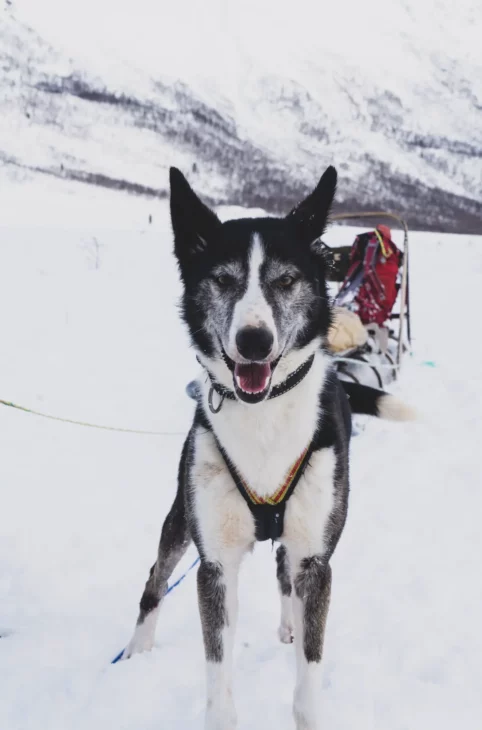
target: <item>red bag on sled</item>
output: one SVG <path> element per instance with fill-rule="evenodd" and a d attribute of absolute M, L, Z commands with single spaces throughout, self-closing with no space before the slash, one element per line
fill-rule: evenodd
<path fill-rule="evenodd" d="M 387 226 L 381 225 L 374 231 L 357 236 L 351 250 L 349 268 L 335 302 L 338 306 L 345 307 L 357 313 L 363 324 L 376 323 L 380 325 L 384 324 L 389 317 L 396 300 L 399 288 L 398 275 L 402 260 L 402 254 L 391 239 L 391 231 Z"/>

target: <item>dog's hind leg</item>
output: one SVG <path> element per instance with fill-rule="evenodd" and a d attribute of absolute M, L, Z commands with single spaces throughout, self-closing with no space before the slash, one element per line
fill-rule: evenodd
<path fill-rule="evenodd" d="M 140 610 L 134 634 L 122 657 L 126 659 L 137 653 L 152 649 L 154 643 L 155 631 L 161 604 L 167 589 L 167 583 L 171 574 L 191 543 L 191 537 L 187 523 L 184 496 L 184 466 L 186 446 L 180 464 L 178 489 L 175 499 L 163 525 L 159 544 L 157 560 L 150 570 L 150 574 L 140 601 Z"/>
<path fill-rule="evenodd" d="M 278 633 L 281 642 L 289 644 L 293 642 L 293 628 L 294 622 L 292 600 L 292 587 L 289 568 L 288 554 L 285 546 L 281 545 L 277 550 L 276 555 L 278 584 L 281 601 L 281 618 Z"/>
<path fill-rule="evenodd" d="M 301 560 L 299 570 L 294 579 L 294 594 L 293 598 L 296 636 L 295 641 L 297 660 L 297 680 L 294 701 L 294 713 L 297 730 L 319 730 L 317 699 L 319 695 L 320 668 L 325 628 L 331 593 L 331 569 L 322 556 L 315 555 Z"/>

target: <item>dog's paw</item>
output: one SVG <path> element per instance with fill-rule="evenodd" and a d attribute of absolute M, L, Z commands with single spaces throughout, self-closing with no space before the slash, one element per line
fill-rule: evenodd
<path fill-rule="evenodd" d="M 124 651 L 121 659 L 123 660 L 131 658 L 135 654 L 151 651 L 154 645 L 155 636 L 155 632 L 159 608 L 152 610 L 145 618 L 144 621 L 136 626 L 134 634 L 131 640 Z"/>
<path fill-rule="evenodd" d="M 136 654 L 138 654 L 152 650 L 155 641 L 144 640 L 140 640 L 134 635 L 124 651 L 122 655 L 121 660 L 122 661 L 129 659 Z"/>
<path fill-rule="evenodd" d="M 278 629 L 278 634 L 279 638 L 282 643 L 289 644 L 293 643 L 294 639 L 294 635 L 292 626 L 287 624 L 281 624 Z"/>

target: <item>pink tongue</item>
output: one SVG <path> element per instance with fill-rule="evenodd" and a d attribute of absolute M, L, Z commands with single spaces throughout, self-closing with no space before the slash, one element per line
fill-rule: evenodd
<path fill-rule="evenodd" d="M 235 364 L 235 376 L 238 384 L 243 391 L 250 393 L 259 393 L 265 390 L 268 385 L 271 372 L 270 364 L 266 363 L 263 364 L 252 363 L 248 364 Z"/>

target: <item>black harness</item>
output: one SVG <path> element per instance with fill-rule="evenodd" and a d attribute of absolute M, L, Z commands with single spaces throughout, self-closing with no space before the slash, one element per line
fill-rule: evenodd
<path fill-rule="evenodd" d="M 244 481 L 241 476 L 217 438 L 207 418 L 203 417 L 203 424 L 212 431 L 218 448 L 226 464 L 228 470 L 238 490 L 248 506 L 255 520 L 255 536 L 258 541 L 277 540 L 283 535 L 285 507 L 288 500 L 293 493 L 309 462 L 318 438 L 318 432 L 316 431 L 311 442 L 289 472 L 284 483 L 272 497 L 264 499 L 257 496 Z M 312 366 L 314 359 L 314 354 L 294 371 L 281 383 L 273 388 L 269 396 L 268 400 L 282 395 L 298 385 L 308 373 Z M 217 382 L 212 374 L 207 370 L 211 383 L 208 400 L 210 411 L 215 414 L 219 412 L 225 399 L 236 401 L 235 393 Z M 213 403 L 214 391 L 222 398 L 216 408 Z"/>
<path fill-rule="evenodd" d="M 255 536 L 257 541 L 273 540 L 279 540 L 283 533 L 285 508 L 288 500 L 293 493 L 308 464 L 313 451 L 313 440 L 304 453 L 293 477 L 290 481 L 289 485 L 279 501 L 273 502 L 266 500 L 254 500 L 251 492 L 242 479 L 226 452 L 215 437 L 216 442 L 232 478 L 254 517 L 255 523 Z"/>

